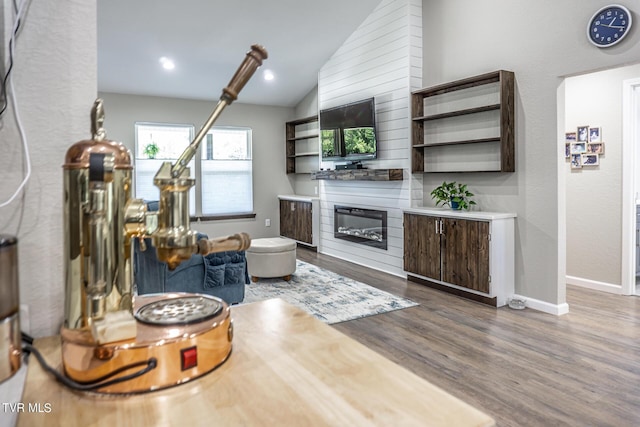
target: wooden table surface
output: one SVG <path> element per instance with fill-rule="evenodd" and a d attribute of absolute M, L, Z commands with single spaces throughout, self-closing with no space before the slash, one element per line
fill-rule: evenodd
<path fill-rule="evenodd" d="M 34 356 L 30 357 L 27 379 L 22 400 L 26 410 L 19 415 L 18 426 L 184 426 L 285 426 L 396 426 L 405 425 L 428 426 L 490 426 L 495 424 L 490 417 L 297 308 L 279 299 L 231 307 L 234 326 L 233 350 L 229 360 L 213 372 L 183 385 L 155 392 L 129 396 L 103 396 L 74 392 L 54 380 L 42 370 Z M 37 339 L 35 343 L 51 366 L 61 367 L 59 336 Z M 40 412 L 27 411 L 29 403 L 32 409 L 40 407 Z"/>

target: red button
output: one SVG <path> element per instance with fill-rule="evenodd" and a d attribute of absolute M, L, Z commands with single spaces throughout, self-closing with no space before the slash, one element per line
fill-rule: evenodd
<path fill-rule="evenodd" d="M 181 350 L 181 365 L 183 371 L 197 366 L 197 346 L 187 348 Z"/>

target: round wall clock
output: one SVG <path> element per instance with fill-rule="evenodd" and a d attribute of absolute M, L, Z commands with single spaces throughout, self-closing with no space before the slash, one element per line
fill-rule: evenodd
<path fill-rule="evenodd" d="M 602 8 L 596 12 L 590 20 L 587 29 L 587 36 L 589 41 L 596 46 L 601 48 L 613 46 L 623 40 L 630 30 L 632 23 L 632 17 L 628 9 L 622 5 L 612 4 Z"/>

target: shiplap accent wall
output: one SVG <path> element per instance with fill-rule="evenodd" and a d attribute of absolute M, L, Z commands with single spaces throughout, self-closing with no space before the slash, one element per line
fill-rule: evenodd
<path fill-rule="evenodd" d="M 318 181 L 321 211 L 320 252 L 394 274 L 403 275 L 403 239 L 402 208 L 422 205 L 422 177 L 410 174 L 410 92 L 420 87 L 422 79 L 422 2 L 418 0 L 383 0 L 375 10 L 338 50 L 319 72 L 318 99 L 320 110 L 372 97 L 375 97 L 378 144 L 378 159 L 364 162 L 368 168 L 404 168 L 404 180 L 387 182 L 349 181 Z M 384 250 L 334 238 L 334 205 L 344 205 L 388 211 L 388 249 Z M 321 162 L 321 168 L 335 168 L 334 162 Z"/>

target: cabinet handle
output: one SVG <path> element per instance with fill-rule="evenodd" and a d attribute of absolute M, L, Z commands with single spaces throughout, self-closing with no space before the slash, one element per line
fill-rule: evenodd
<path fill-rule="evenodd" d="M 439 225 L 439 220 L 436 220 L 435 223 L 435 234 L 439 234 L 438 223 Z"/>
<path fill-rule="evenodd" d="M 440 224 L 440 234 L 446 234 L 444 233 L 443 224 L 443 220 L 439 220 Z"/>

